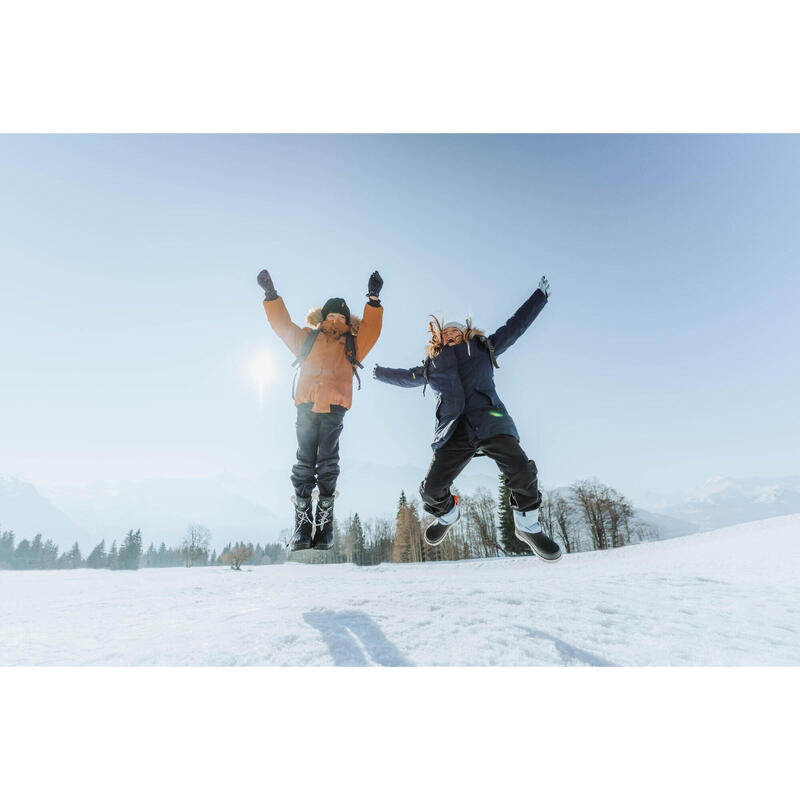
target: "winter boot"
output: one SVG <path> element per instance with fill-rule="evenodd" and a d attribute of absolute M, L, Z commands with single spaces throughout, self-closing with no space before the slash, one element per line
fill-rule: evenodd
<path fill-rule="evenodd" d="M 313 548 L 320 550 L 327 550 L 331 548 L 333 544 L 334 534 L 333 530 L 334 504 L 335 496 L 331 497 L 326 497 L 320 496 L 317 502 L 315 517 L 315 534 L 313 542 Z"/>
<path fill-rule="evenodd" d="M 309 549 L 312 547 L 313 524 L 312 513 L 312 503 L 311 498 L 297 497 L 293 497 L 293 501 L 295 505 L 295 522 L 294 531 L 290 543 L 290 550 L 295 551 Z"/>
<path fill-rule="evenodd" d="M 457 497 L 453 495 L 455 503 L 452 509 L 444 515 L 435 519 L 432 523 L 428 525 L 424 533 L 425 542 L 429 545 L 434 546 L 439 545 L 444 539 L 448 531 L 460 518 L 460 511 Z"/>
<path fill-rule="evenodd" d="M 515 534 L 517 538 L 527 544 L 536 555 L 543 560 L 551 563 L 559 560 L 562 554 L 559 545 L 547 536 L 543 531 L 538 519 L 539 514 L 538 509 L 525 512 L 514 510 Z"/>

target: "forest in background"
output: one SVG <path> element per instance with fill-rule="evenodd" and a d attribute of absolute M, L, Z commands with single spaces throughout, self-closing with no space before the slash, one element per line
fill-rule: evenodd
<path fill-rule="evenodd" d="M 365 566 L 387 563 L 405 563 L 532 555 L 528 547 L 516 538 L 508 488 L 501 475 L 496 496 L 482 488 L 470 495 L 458 495 L 461 517 L 441 545 L 432 548 L 424 542 L 423 531 L 432 518 L 421 511 L 417 500 L 410 501 L 402 491 L 393 517 L 381 517 L 362 520 L 357 512 L 334 524 L 334 546 L 328 551 L 313 550 L 290 553 L 282 543 L 228 542 L 219 552 L 211 547 L 212 532 L 200 524 L 190 524 L 179 547 L 151 544 L 144 550 L 141 529 L 130 529 L 118 544 L 115 538 L 107 548 L 105 538 L 84 558 L 77 543 L 60 554 L 57 545 L 40 535 L 17 542 L 13 531 L 0 532 L 0 569 L 137 569 L 142 568 L 228 566 L 238 570 L 244 565 L 280 564 L 289 561 L 314 564 L 349 563 Z M 616 548 L 658 537 L 658 530 L 638 519 L 632 505 L 622 494 L 595 479 L 574 482 L 568 489 L 543 492 L 539 518 L 546 533 L 568 553 Z"/>

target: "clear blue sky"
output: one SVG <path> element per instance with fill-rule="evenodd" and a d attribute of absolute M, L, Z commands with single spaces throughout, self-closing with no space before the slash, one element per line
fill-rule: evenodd
<path fill-rule="evenodd" d="M 266 465 L 291 465 L 294 448 L 290 355 L 268 327 L 254 276 L 267 266 L 296 321 L 331 295 L 343 295 L 358 312 L 369 273 L 379 267 L 384 277 L 384 335 L 368 358 L 364 387 L 347 419 L 341 447 L 346 459 L 428 465 L 434 399 L 369 380 L 372 365 L 410 366 L 422 360 L 428 312 L 458 317 L 471 310 L 476 323 L 491 333 L 533 292 L 542 273 L 551 279 L 553 298 L 529 332 L 503 357 L 496 383 L 547 486 L 593 475 L 634 496 L 689 487 L 714 474 L 780 475 L 797 473 L 800 321 L 800 138 L 792 136 L 4 136 L 0 137 L 0 472 L 47 484 L 229 472 L 257 480 Z M 261 413 L 248 362 L 265 351 L 275 367 Z"/>

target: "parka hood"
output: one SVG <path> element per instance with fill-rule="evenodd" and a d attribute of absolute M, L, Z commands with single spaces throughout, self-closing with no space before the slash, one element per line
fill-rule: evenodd
<path fill-rule="evenodd" d="M 306 325 L 314 329 L 318 328 L 323 321 L 322 312 L 322 306 L 310 309 L 306 317 Z M 350 322 L 350 329 L 354 336 L 358 334 L 358 330 L 362 319 L 351 313 Z"/>

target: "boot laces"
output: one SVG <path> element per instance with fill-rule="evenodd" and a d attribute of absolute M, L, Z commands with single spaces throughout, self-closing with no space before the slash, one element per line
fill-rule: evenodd
<path fill-rule="evenodd" d="M 318 504 L 319 524 L 320 527 L 324 526 L 329 520 L 331 515 L 332 509 L 331 505 Z"/>
<path fill-rule="evenodd" d="M 296 522 L 295 533 L 299 532 L 305 523 L 313 527 L 313 521 L 308 512 L 308 510 L 303 510 L 298 512 L 296 516 Z"/>

